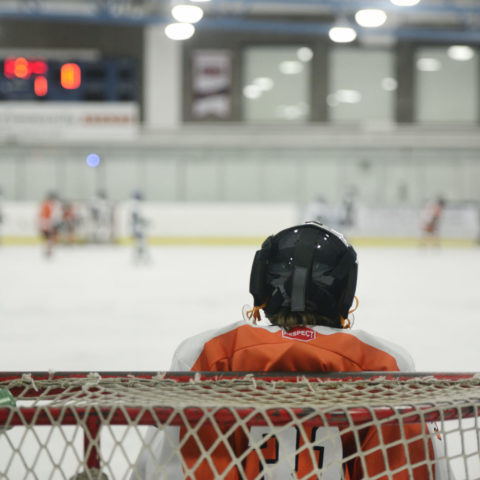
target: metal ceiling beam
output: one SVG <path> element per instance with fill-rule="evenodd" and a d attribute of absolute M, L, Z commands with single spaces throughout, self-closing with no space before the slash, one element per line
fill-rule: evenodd
<path fill-rule="evenodd" d="M 217 30 L 243 32 L 258 32 L 276 35 L 327 36 L 332 24 L 328 23 L 311 22 L 275 21 L 252 19 L 244 19 L 236 17 L 223 17 L 212 20 L 205 18 L 197 26 L 197 31 L 208 30 Z M 480 30 L 476 29 L 466 30 L 454 30 L 441 28 L 437 29 L 431 29 L 415 27 L 385 28 L 368 29 L 360 27 L 355 27 L 360 41 L 362 37 L 370 39 L 396 39 L 448 44 L 455 43 L 480 44 Z"/>
<path fill-rule="evenodd" d="M 423 25 L 418 27 L 403 25 L 401 21 L 396 23 L 396 27 L 385 27 L 374 29 L 366 29 L 356 26 L 360 41 L 364 36 L 370 39 L 383 38 L 442 43 L 461 43 L 480 44 L 480 28 L 467 28 L 470 22 L 480 22 L 480 2 L 468 3 L 449 2 L 435 3 L 424 0 L 414 7 L 396 7 L 387 0 L 368 1 L 364 0 L 299 0 L 293 4 L 299 13 L 303 7 L 321 7 L 331 14 L 336 14 L 340 11 L 353 11 L 363 6 L 390 6 L 389 10 L 394 11 L 399 15 L 404 12 L 415 13 L 435 13 L 436 25 L 431 29 Z M 168 24 L 171 20 L 167 7 L 171 4 L 170 0 L 99 0 L 67 1 L 57 2 L 49 0 L 11 1 L 0 1 L 0 19 L 25 19 L 39 21 L 84 22 L 117 25 L 133 25 Z M 206 15 L 197 26 L 197 30 L 248 32 L 261 32 L 276 35 L 299 35 L 326 36 L 332 24 L 325 22 L 304 21 L 289 19 L 286 15 L 284 20 L 270 20 L 264 16 L 255 17 L 250 7 L 265 5 L 275 6 L 280 13 L 283 6 L 293 6 L 290 0 L 214 0 L 204 7 Z M 442 24 L 445 14 L 454 15 L 457 21 L 448 28 Z"/>
<path fill-rule="evenodd" d="M 305 9 L 309 11 L 316 10 L 320 13 L 329 13 L 334 15 L 351 14 L 362 8 L 381 8 L 387 12 L 399 17 L 417 14 L 430 16 L 432 20 L 439 19 L 443 16 L 454 16 L 466 18 L 473 16 L 480 17 L 480 6 L 478 1 L 465 1 L 446 0 L 441 2 L 429 0 L 423 0 L 417 5 L 410 7 L 401 7 L 393 5 L 389 0 L 297 0 L 293 2 L 289 0 L 213 0 L 203 5 L 206 14 L 213 13 L 217 14 L 226 13 L 234 11 L 240 14 L 248 13 L 255 9 L 267 8 L 281 16 L 283 11 L 288 14 L 294 9 L 300 13 Z M 168 11 L 172 0 L 62 0 L 3 0 L 0 4 L 0 15 L 33 15 L 31 14 L 77 17 L 81 18 L 95 16 L 104 19 L 104 17 L 128 17 L 133 20 L 142 18 L 146 21 L 153 11 Z"/>
<path fill-rule="evenodd" d="M 453 14 L 464 15 L 480 15 L 480 7 L 479 2 L 475 0 L 459 2 L 455 0 L 445 0 L 441 2 L 427 0 L 423 0 L 415 6 L 407 7 L 403 7 L 392 4 L 389 0 L 296 0 L 294 4 L 296 8 L 300 9 L 305 8 L 318 8 L 323 10 L 327 10 L 332 13 L 355 13 L 358 9 L 373 8 L 378 8 L 384 10 L 385 12 L 399 15 L 420 13 L 424 14 L 443 15 L 449 15 Z M 266 6 L 275 7 L 279 10 L 283 7 L 292 5 L 291 0 L 217 0 L 213 0 L 212 6 L 217 5 L 224 8 L 230 5 L 245 5 L 261 7 L 262 5 Z"/>

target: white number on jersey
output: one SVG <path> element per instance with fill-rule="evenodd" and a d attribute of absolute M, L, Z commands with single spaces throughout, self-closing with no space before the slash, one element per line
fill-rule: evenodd
<path fill-rule="evenodd" d="M 297 478 L 296 474 L 299 470 L 299 449 L 301 433 L 298 428 L 266 427 L 251 427 L 249 446 L 259 448 L 259 455 L 264 453 L 259 460 L 259 471 L 264 473 L 262 479 L 269 480 Z M 316 471 L 312 471 L 319 480 L 340 480 L 342 476 L 342 446 L 338 427 L 319 427 L 311 430 L 311 436 L 309 440 L 307 449 L 315 460 L 314 463 Z"/>

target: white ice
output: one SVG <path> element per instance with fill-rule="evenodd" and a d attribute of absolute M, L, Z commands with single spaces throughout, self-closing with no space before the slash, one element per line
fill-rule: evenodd
<path fill-rule="evenodd" d="M 162 371 L 168 369 L 175 348 L 185 337 L 241 319 L 241 307 L 252 300 L 248 291 L 250 267 L 256 247 L 159 247 L 151 249 L 152 262 L 147 265 L 134 263 L 129 247 L 60 247 L 49 261 L 43 257 L 40 247 L 0 247 L 0 371 Z M 456 372 L 480 370 L 480 314 L 478 310 L 480 249 L 427 249 L 359 248 L 359 277 L 357 293 L 360 303 L 354 326 L 401 345 L 412 354 L 418 371 Z M 469 478 L 465 473 L 458 478 Z"/>
<path fill-rule="evenodd" d="M 1 333 L 0 338 L 1 370 L 89 370 L 168 370 L 174 349 L 185 337 L 241 319 L 241 307 L 252 301 L 248 290 L 250 266 L 256 247 L 159 247 L 151 249 L 152 261 L 149 265 L 134 264 L 129 247 L 60 247 L 48 261 L 44 258 L 39 247 L 0 247 L 0 305 Z M 411 353 L 419 371 L 480 371 L 480 339 L 479 282 L 480 249 L 426 249 L 358 248 L 359 275 L 357 295 L 361 303 L 355 315 L 355 328 L 362 329 L 401 345 Z"/>

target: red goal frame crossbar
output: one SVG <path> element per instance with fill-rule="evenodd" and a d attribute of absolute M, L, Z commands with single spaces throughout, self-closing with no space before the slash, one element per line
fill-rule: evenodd
<path fill-rule="evenodd" d="M 480 406 L 452 407 L 434 407 L 430 404 L 425 406 L 373 407 L 358 407 L 335 410 L 315 415 L 316 408 L 294 407 L 287 408 L 276 406 L 259 413 L 252 407 L 186 407 L 181 410 L 192 426 L 201 421 L 209 424 L 212 417 L 218 425 L 228 425 L 242 417 L 248 426 L 284 425 L 292 421 L 297 421 L 306 426 L 320 426 L 324 425 L 341 426 L 349 422 L 358 425 L 375 420 L 381 420 L 383 425 L 398 423 L 398 415 L 402 414 L 402 423 L 418 423 L 460 419 L 480 416 Z M 173 426 L 183 425 L 184 421 L 175 407 L 158 406 L 149 408 L 130 406 L 106 406 L 76 407 L 72 405 L 61 407 L 51 407 L 44 405 L 40 407 L 15 407 L 0 406 L 0 427 L 8 423 L 10 426 L 75 425 L 81 421 L 84 426 L 84 448 L 85 462 L 88 468 L 100 468 L 100 440 L 99 436 L 102 424 L 106 422 L 112 425 L 150 425 L 167 424 Z M 425 378 L 449 381 L 471 379 L 476 373 L 444 373 L 348 372 L 331 374 L 243 372 L 165 372 L 160 378 L 182 382 L 209 380 L 228 380 L 249 378 L 253 380 L 297 382 L 302 381 L 350 381 L 361 380 L 366 381 L 379 379 L 404 381 Z M 24 379 L 24 385 L 10 388 L 13 397 L 25 391 L 29 381 L 33 382 L 25 398 L 33 398 L 40 396 L 43 390 L 41 384 L 34 389 L 35 382 L 43 380 L 72 379 L 88 378 L 91 374 L 86 372 L 34 372 L 25 377 L 26 372 L 0 372 L 0 383 Z M 158 377 L 159 372 L 98 372 L 98 379 L 126 378 L 151 379 Z M 50 393 L 64 390 L 60 388 L 50 389 Z M 209 419 L 204 419 L 205 411 L 209 411 Z"/>

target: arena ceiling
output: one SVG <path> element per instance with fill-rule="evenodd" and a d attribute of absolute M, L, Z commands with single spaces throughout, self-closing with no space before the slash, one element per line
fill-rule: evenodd
<path fill-rule="evenodd" d="M 480 2 L 476 0 L 422 0 L 415 6 L 396 6 L 389 0 L 217 0 L 205 1 L 195 0 L 204 11 L 204 16 L 196 29 L 247 32 L 261 32 L 273 35 L 311 35 L 326 36 L 330 28 L 339 21 L 351 23 L 357 30 L 359 39 L 386 41 L 407 40 L 440 43 L 463 43 L 480 44 Z M 0 19 L 22 19 L 66 21 L 145 25 L 150 24 L 166 24 L 172 21 L 170 10 L 173 5 L 190 1 L 173 0 L 1 0 L 0 5 Z M 380 28 L 365 28 L 355 25 L 354 14 L 362 8 L 379 8 L 386 12 L 388 20 Z"/>

